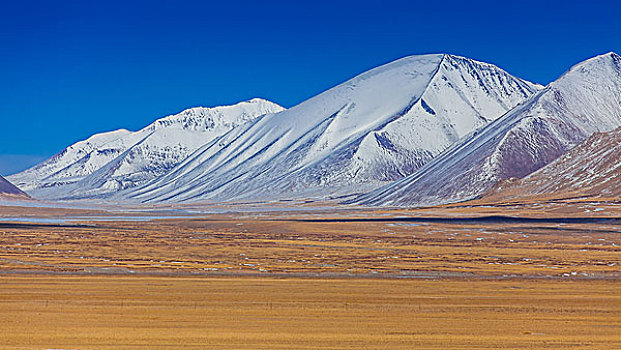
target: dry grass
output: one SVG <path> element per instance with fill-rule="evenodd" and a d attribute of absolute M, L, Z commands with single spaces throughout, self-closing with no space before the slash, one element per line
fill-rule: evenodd
<path fill-rule="evenodd" d="M 100 273 L 104 272 L 127 273 L 225 273 L 334 274 L 460 276 L 607 278 L 618 278 L 621 264 L 621 228 L 618 223 L 574 224 L 540 223 L 476 223 L 340 222 L 299 222 L 298 217 L 267 215 L 249 215 L 213 216 L 203 219 L 164 220 L 149 222 L 91 222 L 92 226 L 68 227 L 53 225 L 33 225 L 0 226 L 0 270 L 54 271 Z M 307 219 L 315 216 L 302 216 Z"/>
<path fill-rule="evenodd" d="M 72 349 L 207 349 L 520 349 L 619 349 L 621 345 L 621 295 L 619 282 L 611 281 L 445 280 L 319 279 L 281 279 L 254 277 L 227 278 L 120 276 L 7 275 L 0 277 L 0 344 L 9 349 L 67 348 Z"/>

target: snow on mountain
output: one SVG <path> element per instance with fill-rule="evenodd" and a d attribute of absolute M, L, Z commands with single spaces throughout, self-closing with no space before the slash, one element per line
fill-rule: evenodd
<path fill-rule="evenodd" d="M 94 135 L 88 139 L 72 145 L 53 157 L 23 172 L 10 176 L 10 179 L 23 189 L 40 198 L 68 198 L 91 197 L 113 193 L 121 189 L 137 186 L 164 174 L 178 164 L 197 148 L 221 136 L 237 126 L 266 114 L 282 111 L 282 107 L 262 99 L 254 99 L 233 105 L 209 108 L 199 107 L 188 109 L 178 114 L 165 117 L 136 132 L 132 132 L 123 129 Z"/>
<path fill-rule="evenodd" d="M 29 196 L 11 183 L 1 176 L 0 177 L 0 198 L 28 198 Z"/>
<path fill-rule="evenodd" d="M 590 59 L 576 65 L 557 80 L 528 100 L 480 131 L 465 138 L 412 175 L 358 198 L 357 202 L 367 204 L 408 205 L 422 205 L 455 202 L 474 198 L 489 190 L 500 180 L 511 178 L 521 178 L 539 169 L 557 158 L 595 132 L 610 131 L 621 125 L 621 57 L 614 53 L 607 53 Z"/>
<path fill-rule="evenodd" d="M 621 127 L 613 131 L 605 133 L 596 133 L 580 144 L 551 163 L 537 171 L 519 180 L 512 179 L 502 182 L 491 191 L 485 197 L 506 199 L 545 194 L 551 194 L 558 197 L 577 196 L 590 196 L 617 197 L 621 196 Z"/>
<path fill-rule="evenodd" d="M 343 194 L 369 189 L 410 174 L 465 135 L 487 124 L 529 97 L 538 90 L 538 86 L 521 80 L 492 65 L 452 55 L 434 54 L 407 57 L 371 70 L 285 111 L 267 116 L 233 130 L 215 142 L 201 147 L 169 173 L 143 187 L 120 194 L 143 201 L 177 201 L 211 199 L 222 200 L 245 199 L 275 199 Z"/>

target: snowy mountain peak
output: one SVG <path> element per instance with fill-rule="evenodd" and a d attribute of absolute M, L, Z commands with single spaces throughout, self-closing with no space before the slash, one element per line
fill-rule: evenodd
<path fill-rule="evenodd" d="M 476 60 L 461 56 L 452 54 L 444 54 L 444 59 L 454 65 L 462 65 L 468 67 L 471 69 L 477 69 L 476 67 L 480 67 L 479 69 L 486 70 L 492 72 L 500 72 L 503 76 L 513 78 L 510 74 L 503 69 L 493 64 Z M 521 79 L 521 81 L 528 85 L 531 88 L 535 90 L 539 90 L 543 88 L 542 84 L 534 83 Z"/>
<path fill-rule="evenodd" d="M 612 71 L 621 72 L 621 56 L 613 52 L 610 52 L 605 54 L 599 55 L 578 63 L 573 66 L 558 79 L 550 85 L 557 85 L 569 80 L 571 84 L 576 80 L 582 80 L 593 81 L 603 74 L 606 74 Z"/>
<path fill-rule="evenodd" d="M 257 103 L 264 104 L 275 105 L 275 103 L 265 99 L 257 97 L 250 99 L 249 100 L 240 102 L 241 103 Z"/>
<path fill-rule="evenodd" d="M 141 130 L 134 132 L 123 129 L 93 135 L 87 139 L 73 144 L 55 156 L 32 168 L 10 177 L 11 180 L 22 188 L 42 198 L 59 198 L 72 197 L 74 192 L 78 192 L 85 196 L 98 195 L 137 185 L 161 175 L 176 165 L 197 148 L 212 141 L 238 126 L 267 114 L 283 111 L 285 108 L 266 100 L 257 98 L 228 106 L 206 107 L 198 107 L 187 109 L 177 114 L 161 118 Z"/>
<path fill-rule="evenodd" d="M 167 116 L 160 119 L 164 119 L 177 118 L 182 115 L 205 115 L 211 113 L 225 113 L 228 111 L 250 110 L 254 113 L 258 110 L 266 110 L 272 113 L 284 110 L 284 108 L 273 102 L 260 98 L 253 98 L 253 99 L 242 101 L 232 105 L 228 105 L 208 107 L 199 106 L 186 109 L 176 114 Z"/>
<path fill-rule="evenodd" d="M 107 144 L 106 143 L 114 141 L 120 138 L 122 138 L 131 133 L 128 129 L 118 129 L 116 130 L 110 131 L 97 134 L 91 136 L 85 140 L 76 142 L 76 143 L 68 147 L 70 149 L 80 148 L 84 147 L 88 145 L 94 145 L 97 147 Z"/>
<path fill-rule="evenodd" d="M 272 102 L 259 98 L 255 98 L 250 100 L 237 103 L 233 105 L 210 107 L 195 107 L 184 110 L 177 114 L 164 117 L 157 120 L 146 128 L 148 130 L 153 130 L 157 128 L 168 128 L 176 126 L 183 129 L 200 130 L 204 131 L 222 126 L 229 128 L 234 125 L 239 125 L 260 115 L 279 112 L 285 109 L 284 108 Z"/>
<path fill-rule="evenodd" d="M 621 61 L 621 57 L 616 52 L 611 51 L 604 54 L 598 55 L 580 62 L 571 67 L 568 71 L 572 71 L 576 69 L 581 67 L 594 65 L 605 64 L 615 63 Z"/>

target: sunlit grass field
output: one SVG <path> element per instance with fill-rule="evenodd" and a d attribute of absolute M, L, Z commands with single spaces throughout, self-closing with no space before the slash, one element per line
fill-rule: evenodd
<path fill-rule="evenodd" d="M 615 281 L 470 280 L 310 279 L 255 277 L 234 277 L 73 276 L 67 275 L 2 275 L 0 279 L 0 344 L 7 349 L 269 349 L 621 349 L 621 284 Z"/>

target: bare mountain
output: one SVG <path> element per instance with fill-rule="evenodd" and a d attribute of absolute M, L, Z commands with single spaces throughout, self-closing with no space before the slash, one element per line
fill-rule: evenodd
<path fill-rule="evenodd" d="M 29 196 L 11 183 L 1 176 L 0 177 L 0 198 L 29 198 Z"/>
<path fill-rule="evenodd" d="M 613 131 L 605 133 L 596 133 L 576 147 L 541 169 L 521 179 L 512 179 L 502 182 L 484 197 L 509 199 L 541 195 L 552 195 L 556 197 L 590 196 L 613 197 L 621 197 L 621 127 Z"/>

